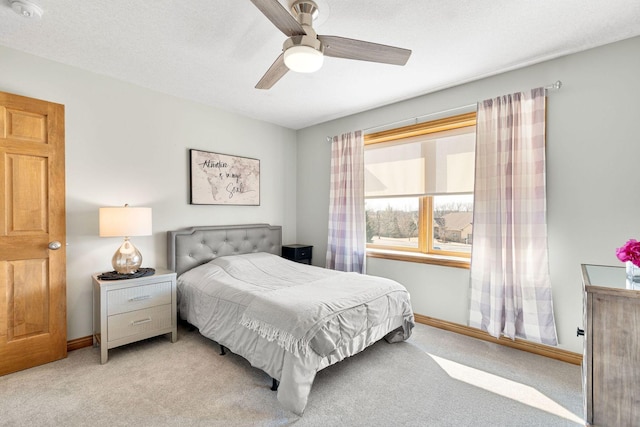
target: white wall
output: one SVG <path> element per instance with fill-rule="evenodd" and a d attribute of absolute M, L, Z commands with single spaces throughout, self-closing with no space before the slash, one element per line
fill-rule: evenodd
<path fill-rule="evenodd" d="M 635 124 L 640 116 L 638 101 L 640 90 L 640 37 L 602 47 L 304 129 L 297 132 L 158 93 L 16 51 L 0 47 L 0 90 L 66 105 L 67 250 L 68 340 L 91 335 L 91 273 L 110 270 L 110 259 L 121 240 L 97 237 L 98 207 L 128 204 L 153 207 L 154 235 L 133 240 L 144 256 L 144 266 L 165 266 L 165 231 L 191 225 L 261 222 L 283 225 L 283 241 L 314 244 L 314 264 L 323 266 L 327 237 L 330 147 L 325 138 L 355 129 L 364 129 L 466 105 L 477 101 L 562 80 L 563 88 L 548 97 L 548 188 L 550 265 L 556 318 L 561 348 L 581 352 L 582 340 L 575 337 L 575 328 L 582 325 L 582 302 L 579 263 L 619 264 L 613 252 L 630 237 L 640 238 L 640 202 L 638 164 L 640 145 Z M 195 148 L 261 159 L 261 207 L 197 206 L 188 205 L 188 148 Z M 410 289 L 416 313 L 465 324 L 468 304 L 468 270 L 376 259 L 368 261 L 368 272 L 397 279 Z M 134 186 L 126 183 L 132 178 L 139 180 Z"/>
<path fill-rule="evenodd" d="M 121 243 L 121 238 L 98 238 L 98 207 L 103 206 L 148 206 L 153 208 L 153 236 L 131 238 L 143 255 L 143 267 L 166 267 L 166 231 L 193 225 L 231 224 L 261 222 L 283 226 L 283 242 L 288 243 L 296 242 L 296 190 L 295 186 L 296 138 L 295 131 L 147 90 L 112 79 L 5 48 L 0 47 L 0 91 L 41 99 L 65 105 L 66 126 L 67 287 L 68 340 L 88 336 L 92 334 L 91 273 L 112 270 L 110 263 L 112 255 Z M 261 168 L 261 205 L 257 207 L 237 206 L 189 206 L 188 148 L 193 148 L 259 159 Z"/>
<path fill-rule="evenodd" d="M 437 92 L 298 131 L 297 239 L 299 243 L 314 244 L 314 264 L 323 266 L 327 237 L 330 146 L 325 137 L 357 129 L 365 129 L 463 106 L 501 95 L 547 85 L 559 80 L 563 83 L 562 90 L 549 94 L 547 117 L 547 153 L 548 221 L 550 266 L 556 321 L 561 349 L 582 352 L 582 338 L 576 338 L 576 326 L 583 326 L 580 263 L 623 265 L 615 258 L 615 249 L 631 238 L 640 238 L 640 139 L 637 126 L 640 116 L 640 37 L 627 40 Z M 393 278 L 404 284 L 411 291 L 414 312 L 462 324 L 467 324 L 469 270 L 369 258 L 367 266 L 369 273 Z"/>

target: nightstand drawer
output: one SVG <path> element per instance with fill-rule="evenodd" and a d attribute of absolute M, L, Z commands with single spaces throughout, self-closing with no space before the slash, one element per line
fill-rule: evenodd
<path fill-rule="evenodd" d="M 312 250 L 311 247 L 306 247 L 308 248 L 301 248 L 296 251 L 296 255 L 295 255 L 297 259 L 303 259 L 310 258 Z"/>
<path fill-rule="evenodd" d="M 146 333 L 172 327 L 172 307 L 170 303 L 168 304 L 116 315 L 108 317 L 108 339 L 110 342 L 137 334 Z"/>
<path fill-rule="evenodd" d="M 110 316 L 115 314 L 167 304 L 171 304 L 172 300 L 172 281 L 166 281 L 152 284 L 114 290 L 107 292 L 107 309 Z"/>

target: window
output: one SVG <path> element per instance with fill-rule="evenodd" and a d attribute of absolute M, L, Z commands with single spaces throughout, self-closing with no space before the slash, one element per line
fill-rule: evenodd
<path fill-rule="evenodd" d="M 472 240 L 473 190 L 476 114 L 474 112 L 452 117 L 372 134 L 365 135 L 365 198 L 367 245 L 369 255 L 383 253 L 388 258 L 390 253 L 415 254 L 426 254 L 431 261 L 455 257 L 470 258 Z"/>

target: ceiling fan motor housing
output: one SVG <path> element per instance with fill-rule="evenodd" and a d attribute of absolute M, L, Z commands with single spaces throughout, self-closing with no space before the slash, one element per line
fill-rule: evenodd
<path fill-rule="evenodd" d="M 283 44 L 283 51 L 285 51 L 291 47 L 296 46 L 306 46 L 312 48 L 321 52 L 323 52 L 323 46 L 321 42 L 316 38 L 307 34 L 302 36 L 293 36 L 285 40 Z"/>

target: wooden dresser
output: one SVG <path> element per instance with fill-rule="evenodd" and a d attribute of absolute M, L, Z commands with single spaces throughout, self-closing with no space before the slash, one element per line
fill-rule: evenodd
<path fill-rule="evenodd" d="M 583 381 L 585 420 L 587 425 L 607 427 L 640 426 L 640 283 L 632 283 L 626 279 L 625 268 L 594 265 L 581 265 L 582 271 L 584 294 L 584 338 Z"/>

